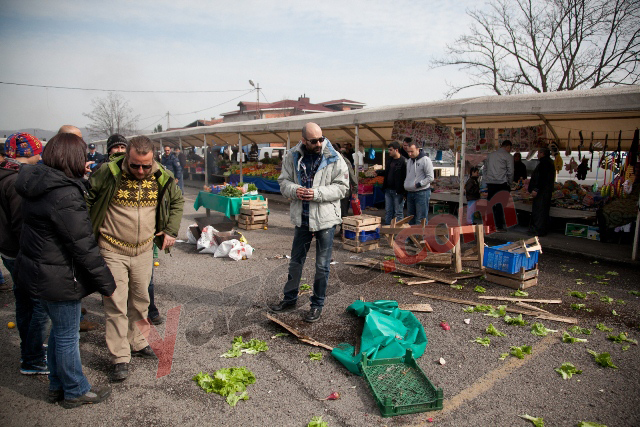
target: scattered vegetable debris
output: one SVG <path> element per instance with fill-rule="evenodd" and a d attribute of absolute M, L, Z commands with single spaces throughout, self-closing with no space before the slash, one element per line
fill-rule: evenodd
<path fill-rule="evenodd" d="M 450 330 L 450 325 L 445 321 L 441 321 L 440 326 L 443 330 L 447 331 Z"/>
<path fill-rule="evenodd" d="M 614 271 L 607 271 L 606 273 L 607 275 L 618 276 L 619 274 L 618 272 Z"/>
<path fill-rule="evenodd" d="M 508 315 L 504 315 L 504 320 L 507 324 L 512 325 L 524 326 L 528 323 L 523 319 L 522 314 L 520 314 L 516 317 L 512 317 Z"/>
<path fill-rule="evenodd" d="M 318 352 L 317 353 L 311 352 L 310 351 L 309 356 L 310 360 L 314 361 L 318 361 L 322 360 L 323 356 L 322 353 Z"/>
<path fill-rule="evenodd" d="M 299 291 L 307 291 L 311 290 L 311 286 L 310 285 L 305 283 L 305 284 L 300 285 Z"/>
<path fill-rule="evenodd" d="M 323 421 L 322 420 L 322 416 L 316 417 L 318 416 L 314 416 L 307 425 L 307 427 L 328 427 L 328 423 Z"/>
<path fill-rule="evenodd" d="M 519 297 L 525 297 L 529 296 L 529 293 L 518 289 L 514 292 L 511 293 L 512 296 Z"/>
<path fill-rule="evenodd" d="M 248 342 L 243 342 L 242 336 L 235 336 L 232 343 L 232 348 L 228 351 L 219 357 L 230 358 L 240 357 L 242 353 L 251 354 L 256 354 L 260 352 L 264 352 L 268 351 L 268 347 L 265 341 L 257 339 L 252 339 Z"/>
<path fill-rule="evenodd" d="M 602 323 L 598 323 L 596 326 L 596 330 L 597 329 L 604 332 L 613 332 L 613 328 L 610 328 L 606 326 Z"/>
<path fill-rule="evenodd" d="M 569 291 L 568 294 L 570 296 L 577 297 L 575 298 L 585 299 L 587 295 L 585 294 L 587 293 L 576 291 Z"/>
<path fill-rule="evenodd" d="M 499 360 L 505 360 L 509 355 L 509 353 L 501 353 L 499 357 Z"/>
<path fill-rule="evenodd" d="M 463 289 L 463 285 L 457 284 L 454 284 L 450 285 L 450 287 L 457 290 L 461 290 Z"/>
<path fill-rule="evenodd" d="M 486 329 L 486 333 L 491 335 L 501 337 L 506 336 L 506 334 L 502 332 L 501 332 L 496 328 L 494 326 L 491 322 L 488 327 Z"/>
<path fill-rule="evenodd" d="M 560 374 L 563 378 L 564 379 L 570 379 L 573 375 L 574 374 L 581 374 L 582 370 L 577 369 L 573 364 L 566 362 L 562 364 L 560 368 L 555 368 L 554 370 Z"/>
<path fill-rule="evenodd" d="M 600 301 L 605 302 L 609 304 L 613 303 L 614 301 L 614 299 L 605 295 L 600 298 Z"/>
<path fill-rule="evenodd" d="M 474 342 L 486 347 L 489 347 L 490 343 L 490 338 L 488 337 L 479 337 L 474 340 L 470 342 Z"/>
<path fill-rule="evenodd" d="M 593 356 L 596 363 L 603 367 L 609 367 L 614 369 L 618 369 L 618 367 L 613 364 L 610 354 L 608 352 L 598 353 L 592 350 L 587 349 L 589 350 L 586 351 Z"/>
<path fill-rule="evenodd" d="M 579 427 L 607 427 L 606 425 L 594 422 L 582 421 L 576 426 Z"/>
<path fill-rule="evenodd" d="M 569 333 L 565 331 L 564 333 L 563 331 L 562 342 L 567 343 L 583 342 L 587 342 L 587 339 L 578 338 L 576 337 L 572 337 Z"/>
<path fill-rule="evenodd" d="M 213 377 L 206 373 L 201 372 L 192 378 L 199 386 L 208 393 L 214 392 L 226 398 L 227 403 L 231 406 L 236 406 L 239 400 L 248 400 L 249 398 L 246 389 L 248 385 L 255 383 L 256 379 L 255 375 L 245 367 L 232 367 L 230 368 L 225 368 L 215 371 Z"/>
<path fill-rule="evenodd" d="M 519 359 L 524 359 L 524 355 L 527 354 L 531 354 L 532 350 L 532 347 L 528 345 L 524 345 L 519 347 L 513 345 L 510 349 L 510 354 L 518 358 Z"/>
<path fill-rule="evenodd" d="M 636 291 L 632 290 L 633 291 L 629 291 L 629 294 L 636 296 L 640 296 L 640 291 Z"/>
<path fill-rule="evenodd" d="M 541 323 L 536 322 L 532 325 L 531 330 L 531 334 L 539 336 L 546 336 L 550 333 L 554 333 L 559 331 L 558 330 L 554 330 L 548 329 Z"/>
<path fill-rule="evenodd" d="M 625 332 L 620 332 L 620 334 L 618 335 L 608 335 L 607 339 L 613 341 L 617 343 L 628 342 L 634 344 L 634 345 L 638 345 L 638 341 L 633 339 L 628 338 L 628 334 Z"/>
<path fill-rule="evenodd" d="M 491 307 L 489 311 L 484 315 L 494 317 L 496 318 L 506 316 L 506 305 L 501 305 L 496 308 Z"/>
<path fill-rule="evenodd" d="M 333 400 L 337 400 L 341 397 L 339 392 L 334 392 L 327 396 L 328 397 L 321 399 L 317 399 L 321 401 Z"/>
<path fill-rule="evenodd" d="M 576 334 L 580 334 L 591 335 L 592 333 L 592 331 L 590 329 L 586 328 L 582 328 L 576 325 L 574 325 L 568 329 L 568 333 L 569 332 Z"/>
<path fill-rule="evenodd" d="M 544 422 L 542 417 L 534 417 L 526 414 L 524 415 L 520 415 L 520 417 L 524 419 L 532 422 L 535 427 L 544 427 Z"/>
<path fill-rule="evenodd" d="M 485 288 L 481 286 L 477 285 L 474 289 L 474 291 L 480 293 L 484 293 L 486 292 L 486 288 Z"/>

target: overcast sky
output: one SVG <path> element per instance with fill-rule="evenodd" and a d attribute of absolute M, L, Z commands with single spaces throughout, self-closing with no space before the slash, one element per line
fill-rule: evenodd
<path fill-rule="evenodd" d="M 55 1 L 3 0 L 0 5 L 0 81 L 41 85 L 127 90 L 241 90 L 237 92 L 194 94 L 122 93 L 139 117 L 138 129 L 150 130 L 158 123 L 167 126 L 166 111 L 171 112 L 171 127 L 183 126 L 199 118 L 219 117 L 220 113 L 235 110 L 239 101 L 256 101 L 256 95 L 247 81 L 251 79 L 262 87 L 261 102 L 296 98 L 304 93 L 314 102 L 345 98 L 376 106 L 432 101 L 444 98 L 448 82 L 466 82 L 466 75 L 453 68 L 429 69 L 430 58 L 443 55 L 445 46 L 468 29 L 470 21 L 464 10 L 480 3 L 469 0 L 449 1 L 381 1 L 377 0 L 269 1 Z M 82 114 L 90 111 L 92 98 L 107 96 L 106 92 L 37 88 L 0 84 L 0 129 L 39 128 L 55 131 L 61 124 L 88 125 L 88 119 Z M 483 92 L 467 90 L 456 97 L 478 96 Z"/>

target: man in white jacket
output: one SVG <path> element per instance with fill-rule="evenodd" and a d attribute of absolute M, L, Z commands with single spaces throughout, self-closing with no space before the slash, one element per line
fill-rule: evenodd
<path fill-rule="evenodd" d="M 340 201 L 349 190 L 349 174 L 345 161 L 333 148 L 327 138 L 322 136 L 322 129 L 316 123 L 307 123 L 302 130 L 302 139 L 285 157 L 282 164 L 282 171 L 278 180 L 282 194 L 291 200 L 290 212 L 291 220 L 295 227 L 289 269 L 288 280 L 284 287 L 284 298 L 276 305 L 269 306 L 274 312 L 282 312 L 296 307 L 303 266 L 313 237 L 316 239 L 316 270 L 311 300 L 311 308 L 304 320 L 311 323 L 319 320 L 324 304 L 330 269 L 330 265 L 335 227 L 342 222 L 341 215 Z"/>

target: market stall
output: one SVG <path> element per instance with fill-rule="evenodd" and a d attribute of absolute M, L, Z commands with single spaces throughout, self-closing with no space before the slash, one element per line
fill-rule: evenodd
<path fill-rule="evenodd" d="M 222 213 L 227 217 L 231 219 L 240 213 L 243 200 L 264 200 L 263 195 L 244 195 L 240 197 L 229 197 L 204 191 L 200 191 L 198 194 L 194 203 L 194 209 L 197 210 L 201 207 L 205 207 L 207 216 L 210 216 L 210 211 L 213 210 Z"/>

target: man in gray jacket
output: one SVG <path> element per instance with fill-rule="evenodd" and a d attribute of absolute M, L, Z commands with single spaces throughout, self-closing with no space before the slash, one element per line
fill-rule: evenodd
<path fill-rule="evenodd" d="M 431 190 L 430 185 L 434 178 L 434 172 L 432 163 L 423 150 L 419 148 L 416 141 L 410 138 L 405 138 L 404 145 L 409 158 L 406 165 L 406 176 L 404 182 L 404 187 L 407 192 L 407 205 L 408 215 L 413 215 L 410 225 L 420 224 L 423 218 L 428 221 L 428 213 Z"/>
<path fill-rule="evenodd" d="M 501 143 L 501 148 L 489 154 L 485 162 L 483 182 L 487 183 L 488 196 L 488 200 L 491 201 L 495 195 L 503 191 L 510 192 L 514 174 L 514 160 L 510 153 L 512 148 L 512 141 L 506 140 Z M 495 203 L 492 206 L 497 231 L 502 232 L 506 231 L 505 219 L 503 210 L 506 206 L 501 209 Z"/>
<path fill-rule="evenodd" d="M 319 321 L 324 303 L 330 270 L 330 265 L 335 226 L 342 223 L 340 201 L 349 191 L 349 174 L 345 161 L 333 148 L 326 137 L 322 137 L 322 129 L 316 123 L 307 123 L 302 130 L 302 139 L 285 157 L 282 164 L 282 172 L 278 179 L 282 195 L 292 200 L 290 208 L 291 220 L 295 227 L 289 269 L 288 280 L 284 287 L 284 297 L 280 303 L 270 306 L 273 311 L 280 312 L 296 307 L 303 266 L 312 240 L 315 235 L 316 242 L 316 269 L 310 311 L 303 320 L 310 322 Z"/>

